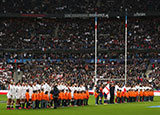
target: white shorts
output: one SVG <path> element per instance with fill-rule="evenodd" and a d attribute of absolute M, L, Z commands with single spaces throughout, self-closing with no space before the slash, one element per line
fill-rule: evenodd
<path fill-rule="evenodd" d="M 21 99 L 21 96 L 20 95 L 16 95 L 16 99 Z"/>
<path fill-rule="evenodd" d="M 25 99 L 25 95 L 23 95 L 22 94 L 21 99 Z"/>
<path fill-rule="evenodd" d="M 12 95 L 12 100 L 16 99 L 16 96 L 14 95 Z"/>
<path fill-rule="evenodd" d="M 7 98 L 10 99 L 13 97 L 9 94 L 7 94 Z"/>

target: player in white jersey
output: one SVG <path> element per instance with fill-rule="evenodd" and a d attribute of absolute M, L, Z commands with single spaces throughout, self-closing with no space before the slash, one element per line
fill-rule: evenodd
<path fill-rule="evenodd" d="M 85 85 L 81 85 L 82 91 L 86 91 Z"/>
<path fill-rule="evenodd" d="M 7 109 L 10 109 L 12 100 L 12 87 L 13 83 L 12 83 L 10 84 L 9 84 L 8 88 L 7 99 L 8 97 L 7 105 Z"/>
<path fill-rule="evenodd" d="M 29 108 L 32 107 L 30 106 L 32 101 L 31 98 L 31 97 L 33 93 L 33 88 L 31 82 L 28 87 L 29 91 L 29 97 L 30 95 L 29 100 Z"/>
<path fill-rule="evenodd" d="M 29 85 L 30 84 L 26 83 L 26 90 L 29 90 Z"/>
<path fill-rule="evenodd" d="M 73 84 L 70 88 L 71 92 L 72 99 L 73 97 L 74 99 L 74 93 L 75 89 Z"/>
<path fill-rule="evenodd" d="M 44 93 L 48 91 L 48 93 L 51 89 L 50 86 L 46 83 L 44 81 L 42 88 L 43 90 L 44 88 Z"/>
<path fill-rule="evenodd" d="M 41 85 L 37 83 L 36 86 L 37 90 L 41 90 Z"/>
<path fill-rule="evenodd" d="M 30 100 L 31 98 L 31 97 L 33 93 L 33 89 L 32 84 L 29 84 L 29 90 Z"/>
<path fill-rule="evenodd" d="M 32 87 L 33 89 L 33 91 L 37 91 L 37 85 L 36 87 L 37 83 L 35 82 Z"/>
<path fill-rule="evenodd" d="M 79 91 L 78 85 L 76 84 L 75 83 L 74 89 L 77 91 Z"/>
<path fill-rule="evenodd" d="M 13 83 L 12 88 L 12 100 L 15 100 L 16 98 L 16 85 L 17 84 Z"/>
<path fill-rule="evenodd" d="M 15 101 L 14 101 L 16 98 L 16 87 L 14 82 L 11 89 L 12 98 L 11 107 L 12 110 L 13 108 L 13 106 Z"/>
<path fill-rule="evenodd" d="M 140 90 L 140 88 L 139 84 L 136 84 L 135 89 L 136 87 L 136 91 L 137 89 L 139 93 Z"/>
<path fill-rule="evenodd" d="M 58 90 L 61 90 L 59 91 L 63 90 L 62 87 L 63 86 L 59 83 L 57 86 Z"/>
<path fill-rule="evenodd" d="M 116 85 L 115 86 L 115 93 L 114 91 L 115 97 L 117 95 L 116 91 L 117 92 L 118 89 L 119 91 L 119 84 L 118 84 Z"/>
<path fill-rule="evenodd" d="M 22 92 L 22 99 L 25 99 L 25 95 L 26 91 L 27 88 L 25 83 L 22 84 L 22 90 L 21 88 Z"/>
<path fill-rule="evenodd" d="M 23 109 L 24 109 L 25 101 L 25 97 L 26 89 L 26 85 L 27 84 L 23 83 L 21 89 L 21 104 Z"/>
<path fill-rule="evenodd" d="M 21 93 L 22 89 L 20 83 L 17 83 L 16 88 L 16 109 L 21 109 L 20 105 L 21 97 Z"/>
<path fill-rule="evenodd" d="M 71 103 L 73 106 L 74 104 L 74 94 L 75 88 L 73 84 L 70 88 L 71 92 L 71 98 L 72 96 Z"/>

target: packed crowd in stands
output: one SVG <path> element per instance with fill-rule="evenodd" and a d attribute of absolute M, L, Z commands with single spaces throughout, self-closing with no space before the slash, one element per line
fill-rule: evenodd
<path fill-rule="evenodd" d="M 50 50 L 54 50 L 61 49 L 68 50 L 72 49 L 73 50 L 94 49 L 94 20 L 90 19 L 64 19 L 60 20 L 42 19 L 1 19 L 0 26 L 0 48 L 29 49 Z M 160 18 L 149 18 L 145 19 L 141 18 L 134 19 L 128 19 L 128 49 L 152 49 L 156 50 L 160 48 L 160 44 L 159 43 L 160 37 L 159 33 L 160 29 Z M 102 49 L 115 50 L 119 49 L 123 50 L 125 46 L 124 43 L 124 20 L 118 19 L 112 19 L 108 20 L 104 19 L 98 19 L 98 47 Z"/>
<path fill-rule="evenodd" d="M 5 0 L 1 0 L 0 3 L 0 8 L 1 6 L 0 13 L 6 14 L 7 13 L 11 13 L 26 14 L 24 13 L 31 14 L 51 14 L 70 13 L 95 13 L 96 10 L 99 13 L 119 12 L 123 12 L 125 8 L 127 8 L 129 12 L 146 12 L 150 11 L 151 12 L 160 11 L 160 1 L 158 0 L 129 0 L 131 1 L 125 0 L 81 0 L 81 2 L 77 2 L 77 0 L 69 0 L 71 1 L 65 0 L 22 0 L 18 0 L 20 1 L 14 0 L 9 1 Z"/>
<path fill-rule="evenodd" d="M 55 54 L 51 53 L 47 54 L 22 53 L 3 53 L 1 56 L 1 65 L 0 63 L 1 70 L 0 75 L 1 89 L 7 89 L 8 80 L 9 81 L 13 79 L 14 71 L 22 71 L 23 73 L 22 80 L 25 82 L 33 82 L 37 80 L 38 80 L 42 81 L 47 80 L 51 82 L 54 81 L 58 81 L 60 80 L 70 84 L 79 83 L 83 83 L 91 89 L 93 88 L 95 79 L 94 76 L 94 54 L 92 53 L 84 53 L 79 54 L 75 53 L 65 54 Z M 138 83 L 142 82 L 146 80 L 149 82 L 149 81 L 154 84 L 158 89 L 159 77 L 160 73 L 159 72 L 159 65 L 160 64 L 156 63 L 156 67 L 153 70 L 149 75 L 150 76 L 146 76 L 146 73 L 148 69 L 152 70 L 152 69 L 148 67 L 152 64 L 150 59 L 154 58 L 152 59 L 158 58 L 159 54 L 160 53 L 139 53 L 131 52 L 128 56 L 128 83 L 134 82 Z M 97 70 L 98 78 L 103 80 L 104 79 L 124 79 L 124 54 L 122 53 L 116 53 L 112 52 L 114 53 L 98 53 L 98 66 Z M 7 62 L 7 59 L 26 59 L 28 58 L 32 59 L 31 60 L 31 61 L 20 63 L 15 64 L 14 62 Z M 87 60 L 91 60 L 88 63 Z"/>
<path fill-rule="evenodd" d="M 155 83 L 155 86 L 154 87 L 158 89 L 158 87 L 160 87 L 159 83 L 160 85 L 160 80 L 159 82 L 160 78 L 159 75 L 160 77 L 160 64 L 157 64 L 155 68 L 149 75 L 150 78 L 154 78 L 153 79 Z"/>

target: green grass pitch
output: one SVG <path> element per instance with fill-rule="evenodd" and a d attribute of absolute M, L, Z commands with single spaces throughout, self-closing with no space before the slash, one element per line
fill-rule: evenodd
<path fill-rule="evenodd" d="M 93 104 L 95 103 L 94 97 L 92 96 L 90 96 L 89 102 L 89 106 L 77 107 L 70 107 L 58 108 L 57 110 L 51 109 L 30 110 L 6 110 L 6 103 L 0 103 L 0 115 L 160 115 L 160 108 L 149 108 L 149 106 L 155 106 L 160 105 L 160 97 L 156 97 L 154 98 L 154 102 L 145 102 L 139 103 L 141 102 L 135 103 L 127 103 L 121 104 L 97 105 Z M 4 95 L 0 95 L 0 101 L 4 101 L 6 100 L 6 96 Z"/>

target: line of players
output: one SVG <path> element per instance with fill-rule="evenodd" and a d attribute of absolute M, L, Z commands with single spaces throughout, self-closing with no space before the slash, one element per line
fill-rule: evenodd
<path fill-rule="evenodd" d="M 25 84 L 27 83 L 11 83 L 8 88 L 7 99 L 8 97 L 7 105 L 7 109 L 14 109 L 14 103 L 16 99 L 16 103 L 15 108 L 18 109 L 28 109 L 32 108 L 34 109 L 43 108 L 47 108 L 51 107 L 52 109 L 53 104 L 55 105 L 53 102 L 54 98 L 53 93 L 52 94 L 54 85 L 49 85 L 45 82 L 44 82 L 41 84 L 39 84 L 35 82 L 36 83 Z M 88 105 L 89 93 L 84 86 L 85 85 L 79 85 L 75 84 L 71 86 L 68 85 L 63 83 L 60 83 L 56 85 L 58 89 L 58 102 L 57 100 L 56 106 L 60 107 L 61 105 L 62 107 L 69 106 L 77 106 Z"/>
<path fill-rule="evenodd" d="M 102 104 L 102 100 L 104 100 L 104 104 L 108 104 L 111 103 L 113 104 L 114 102 L 116 103 L 120 103 L 135 102 L 152 101 L 154 100 L 154 90 L 149 86 L 144 86 L 136 85 L 131 87 L 121 86 L 119 84 L 114 86 L 114 94 L 113 94 L 115 98 L 115 101 L 113 102 L 111 100 L 110 91 L 109 87 L 102 85 L 98 87 L 98 85 L 94 91 L 95 101 L 95 105 Z M 107 93 L 106 91 L 107 89 Z"/>
<path fill-rule="evenodd" d="M 138 102 L 149 101 L 153 101 L 154 97 L 154 91 L 152 89 L 148 89 L 144 90 L 140 89 L 140 92 L 137 88 L 137 90 L 130 89 L 129 91 L 125 91 L 117 90 L 116 95 L 117 93 L 115 100 L 115 102 L 119 103 L 132 102 Z"/>

